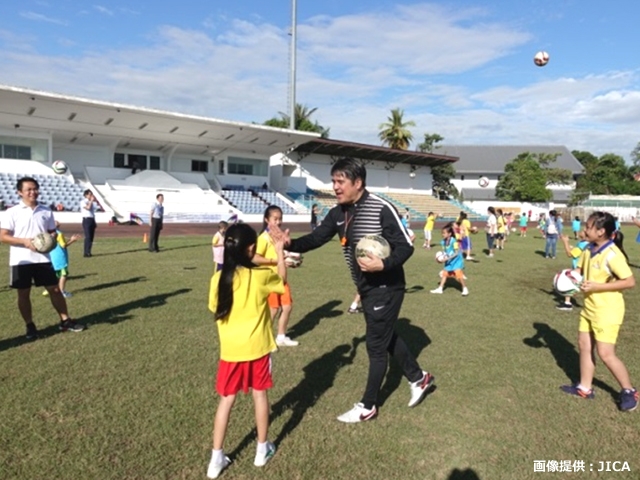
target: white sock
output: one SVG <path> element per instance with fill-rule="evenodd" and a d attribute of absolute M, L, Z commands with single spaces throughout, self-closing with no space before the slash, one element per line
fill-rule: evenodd
<path fill-rule="evenodd" d="M 212 461 L 219 464 L 220 462 L 221 464 L 224 459 L 224 453 L 222 449 L 216 450 L 217 449 L 212 449 L 212 453 L 211 460 Z"/>
<path fill-rule="evenodd" d="M 588 389 L 583 386 L 580 384 L 578 384 L 577 388 L 585 392 L 588 392 L 592 389 Z"/>
<path fill-rule="evenodd" d="M 350 306 L 351 309 L 356 309 L 358 308 L 358 304 L 357 302 L 353 302 Z"/>
<path fill-rule="evenodd" d="M 266 454 L 267 452 L 267 446 L 268 442 L 264 442 L 264 443 L 257 442 L 257 453 L 260 454 Z"/>
<path fill-rule="evenodd" d="M 287 336 L 284 334 L 278 334 L 276 338 L 278 340 L 282 340 Z"/>

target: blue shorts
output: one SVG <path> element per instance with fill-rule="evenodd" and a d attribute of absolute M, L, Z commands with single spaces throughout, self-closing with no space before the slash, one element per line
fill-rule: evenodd
<path fill-rule="evenodd" d="M 471 239 L 468 237 L 463 237 L 461 243 L 461 247 L 463 251 L 470 250 L 471 248 Z"/>

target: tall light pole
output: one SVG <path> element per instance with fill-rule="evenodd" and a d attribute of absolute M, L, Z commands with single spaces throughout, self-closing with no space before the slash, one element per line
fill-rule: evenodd
<path fill-rule="evenodd" d="M 295 130 L 295 117 L 296 95 L 296 51 L 297 29 L 297 0 L 292 0 L 292 15 L 290 55 L 290 59 L 291 63 L 290 68 L 290 90 L 289 94 L 290 96 L 289 100 L 290 104 L 290 129 Z"/>

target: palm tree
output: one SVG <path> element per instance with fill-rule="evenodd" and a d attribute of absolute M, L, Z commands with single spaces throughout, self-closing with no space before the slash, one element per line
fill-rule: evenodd
<path fill-rule="evenodd" d="M 388 117 L 388 122 L 384 123 L 379 126 L 379 137 L 383 144 L 393 149 L 407 150 L 413 138 L 412 134 L 406 127 L 415 126 L 415 122 L 411 121 L 403 122 L 404 111 L 399 108 L 391 109 L 391 116 Z"/>
<path fill-rule="evenodd" d="M 308 131 L 322 134 L 322 138 L 328 138 L 329 134 L 329 129 L 319 125 L 317 121 L 312 122 L 310 118 L 317 110 L 317 107 L 314 108 L 310 108 L 305 105 L 296 103 L 294 111 L 294 129 L 301 131 Z M 290 124 L 290 116 L 282 112 L 278 112 L 281 118 L 274 117 L 264 122 L 265 125 L 283 128 L 289 128 Z"/>

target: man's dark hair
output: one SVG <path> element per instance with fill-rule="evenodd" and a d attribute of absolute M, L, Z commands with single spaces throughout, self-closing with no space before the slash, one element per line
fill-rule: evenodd
<path fill-rule="evenodd" d="M 353 183 L 354 183 L 356 179 L 361 179 L 363 188 L 366 187 L 366 168 L 362 162 L 353 158 L 347 157 L 341 157 L 333 165 L 331 169 L 331 174 L 332 176 L 337 173 L 341 173 Z"/>
<path fill-rule="evenodd" d="M 17 183 L 16 187 L 17 191 L 22 191 L 23 184 L 26 183 L 30 182 L 35 184 L 36 187 L 39 191 L 39 184 L 34 178 L 30 177 L 21 177 L 17 182 Z"/>

